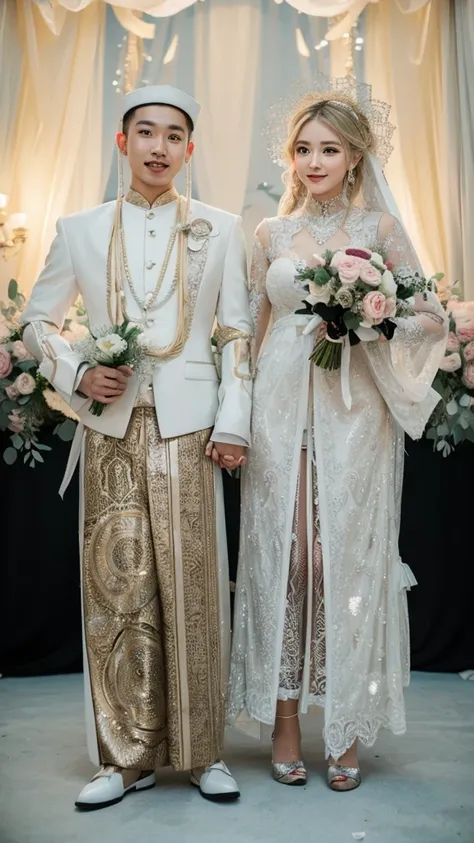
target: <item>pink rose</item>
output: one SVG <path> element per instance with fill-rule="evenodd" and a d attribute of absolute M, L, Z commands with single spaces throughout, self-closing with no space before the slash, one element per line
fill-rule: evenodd
<path fill-rule="evenodd" d="M 30 374 L 26 373 L 21 373 L 17 378 L 14 385 L 18 390 L 21 395 L 28 395 L 32 393 L 36 387 L 36 383 L 34 378 Z"/>
<path fill-rule="evenodd" d="M 0 378 L 8 377 L 12 370 L 13 366 L 12 367 L 11 357 L 10 353 L 5 349 L 0 347 Z"/>
<path fill-rule="evenodd" d="M 375 325 L 381 323 L 385 318 L 385 311 L 387 300 L 385 296 L 380 292 L 376 291 L 371 291 L 363 298 L 363 313 L 366 321 L 371 325 Z"/>
<path fill-rule="evenodd" d="M 469 363 L 465 368 L 463 374 L 463 379 L 462 377 L 463 382 L 468 389 L 474 389 L 474 363 Z"/>
<path fill-rule="evenodd" d="M 11 414 L 8 416 L 10 423 L 8 427 L 11 431 L 17 433 L 21 433 L 25 426 L 25 420 L 18 410 L 13 410 Z"/>
<path fill-rule="evenodd" d="M 360 266 L 360 279 L 365 283 L 375 287 L 379 286 L 381 282 L 382 278 L 381 273 L 374 267 L 370 263 L 365 261 L 361 261 Z"/>
<path fill-rule="evenodd" d="M 464 348 L 463 353 L 465 361 L 469 363 L 474 361 L 474 342 L 469 342 Z"/>
<path fill-rule="evenodd" d="M 457 336 L 462 343 L 467 342 L 474 341 L 474 316 L 464 312 L 465 313 L 458 312 L 455 317 Z"/>
<path fill-rule="evenodd" d="M 458 338 L 455 332 L 451 331 L 448 336 L 447 343 L 446 347 L 448 352 L 455 352 L 459 351 L 460 343 Z"/>
<path fill-rule="evenodd" d="M 342 252 L 336 252 L 333 257 L 330 265 L 338 272 L 341 283 L 351 284 L 358 280 L 360 276 L 360 259 L 347 255 Z"/>
<path fill-rule="evenodd" d="M 6 388 L 5 392 L 10 400 L 15 400 L 20 396 L 20 392 L 14 384 Z"/>
<path fill-rule="evenodd" d="M 446 356 L 445 356 L 440 365 L 440 370 L 451 373 L 456 371 L 460 369 L 462 365 L 461 357 L 459 353 L 452 353 Z"/>
<path fill-rule="evenodd" d="M 15 357 L 21 362 L 27 360 L 34 359 L 25 346 L 22 341 L 19 340 L 12 343 L 12 352 Z"/>
<path fill-rule="evenodd" d="M 384 318 L 390 318 L 394 316 L 396 312 L 397 306 L 396 299 L 390 297 L 386 299 L 385 307 Z"/>

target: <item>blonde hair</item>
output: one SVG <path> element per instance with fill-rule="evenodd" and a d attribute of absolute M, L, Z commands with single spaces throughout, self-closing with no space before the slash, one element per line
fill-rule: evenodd
<path fill-rule="evenodd" d="M 278 211 L 279 215 L 289 215 L 303 204 L 307 196 L 307 189 L 300 180 L 293 166 L 298 137 L 306 124 L 315 119 L 322 121 L 337 133 L 340 138 L 349 162 L 360 156 L 359 160 L 352 170 L 354 180 L 353 184 L 348 184 L 348 173 L 344 185 L 351 206 L 354 202 L 362 186 L 364 173 L 364 159 L 366 154 L 375 151 L 375 139 L 368 120 L 355 103 L 343 95 L 329 93 L 320 95 L 308 95 L 300 104 L 290 119 L 287 139 L 284 150 L 284 158 L 288 166 L 281 179 L 285 185 L 285 191 L 280 201 Z"/>

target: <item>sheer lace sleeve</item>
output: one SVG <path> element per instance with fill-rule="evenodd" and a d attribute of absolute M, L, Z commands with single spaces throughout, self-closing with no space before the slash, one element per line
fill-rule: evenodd
<path fill-rule="evenodd" d="M 268 225 L 264 220 L 256 230 L 253 248 L 249 281 L 250 293 L 250 307 L 253 325 L 254 341 L 253 355 L 254 367 L 267 331 L 271 314 L 271 304 L 266 293 L 266 277 L 270 263 L 268 255 L 270 244 L 270 237 Z"/>
<path fill-rule="evenodd" d="M 416 316 L 394 319 L 397 325 L 393 339 L 387 343 L 368 343 L 365 348 L 374 378 L 392 414 L 405 431 L 414 439 L 421 437 L 427 422 L 440 397 L 431 387 L 445 352 L 448 324 L 447 316 L 436 294 L 428 292 L 426 297 L 417 293 L 414 304 Z M 387 260 L 393 264 L 394 270 L 405 268 L 420 272 L 420 267 L 415 253 L 399 222 L 392 215 L 384 214 L 379 223 L 379 246 Z"/>

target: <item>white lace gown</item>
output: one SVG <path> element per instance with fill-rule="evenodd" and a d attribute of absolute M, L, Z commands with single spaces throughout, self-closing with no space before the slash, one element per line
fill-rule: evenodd
<path fill-rule="evenodd" d="M 324 706 L 326 754 L 338 759 L 357 738 L 372 746 L 382 725 L 397 734 L 405 732 L 403 688 L 409 682 L 409 640 L 406 589 L 414 580 L 399 556 L 398 543 L 405 432 L 418 439 L 439 397 L 430 387 L 445 349 L 447 329 L 444 313 L 436 301 L 429 304 L 436 313 L 433 331 L 426 331 L 417 317 L 398 319 L 394 339 L 386 343 L 362 343 L 351 349 L 350 376 L 352 407 L 349 411 L 342 400 L 340 371 L 328 372 L 309 363 L 315 335 L 303 336 L 308 317 L 295 314 L 304 297 L 295 278 L 297 260 L 308 260 L 312 253 L 349 245 L 382 250 L 394 265 L 414 264 L 415 258 L 399 224 L 390 216 L 353 209 L 346 220 L 344 212 L 326 216 L 279 217 L 267 220 L 268 248 L 256 240 L 251 275 L 251 294 L 258 337 L 264 334 L 270 317 L 273 323 L 258 363 L 254 394 L 252 446 L 242 481 L 242 519 L 227 723 L 232 724 L 248 715 L 261 723 L 274 724 L 277 699 L 298 698 L 301 714 L 313 705 Z M 298 503 L 304 486 L 304 514 Z"/>

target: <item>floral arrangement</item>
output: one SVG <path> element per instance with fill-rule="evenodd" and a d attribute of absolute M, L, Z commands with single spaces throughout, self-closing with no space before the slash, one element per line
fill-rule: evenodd
<path fill-rule="evenodd" d="M 106 367 L 117 368 L 121 366 L 127 366 L 136 370 L 139 375 L 144 374 L 146 355 L 146 345 L 142 340 L 143 330 L 135 325 L 131 325 L 128 321 L 124 321 L 121 325 L 105 328 L 91 330 L 87 337 L 81 341 L 73 344 L 73 348 L 81 353 L 86 361 L 93 365 L 101 365 Z M 92 414 L 98 416 L 102 414 L 107 405 L 93 399 L 89 410 Z"/>
<path fill-rule="evenodd" d="M 450 319 L 450 328 L 445 356 L 432 387 L 443 397 L 431 416 L 425 437 L 433 441 L 434 449 L 442 453 L 444 457 L 449 456 L 457 444 L 465 440 L 474 442 L 474 302 L 461 302 L 456 296 L 444 303 Z"/>
<path fill-rule="evenodd" d="M 22 341 L 20 318 L 25 305 L 25 298 L 19 290 L 16 281 L 11 280 L 8 289 L 8 303 L 0 302 L 0 431 L 11 430 L 11 445 L 6 448 L 3 455 L 5 462 L 11 466 L 21 454 L 25 463 L 32 467 L 39 463 L 44 462 L 43 453 L 52 449 L 39 440 L 40 427 L 46 423 L 55 424 L 54 433 L 64 441 L 69 441 L 73 438 L 75 430 L 75 415 L 68 406 L 52 388 L 49 383 L 39 372 L 38 362 L 31 356 Z M 74 327 L 72 321 L 68 319 L 65 325 L 65 335 L 74 336 Z M 79 305 L 76 310 L 77 316 L 83 316 L 84 312 Z"/>
<path fill-rule="evenodd" d="M 425 293 L 427 289 L 436 289 L 435 284 L 442 276 L 438 275 L 428 281 L 417 273 L 407 269 L 393 274 L 392 265 L 379 254 L 366 249 L 348 248 L 334 252 L 327 251 L 323 256 L 313 255 L 312 266 L 302 265 L 296 280 L 303 283 L 303 288 L 308 294 L 303 303 L 305 308 L 296 312 L 315 316 L 318 324 L 317 339 L 311 358 L 315 365 L 332 371 L 341 367 L 342 345 L 347 337 L 351 345 L 376 339 L 382 335 L 391 340 L 397 325 L 391 319 L 395 316 L 406 316 L 414 313 L 410 300 L 417 292 Z"/>

